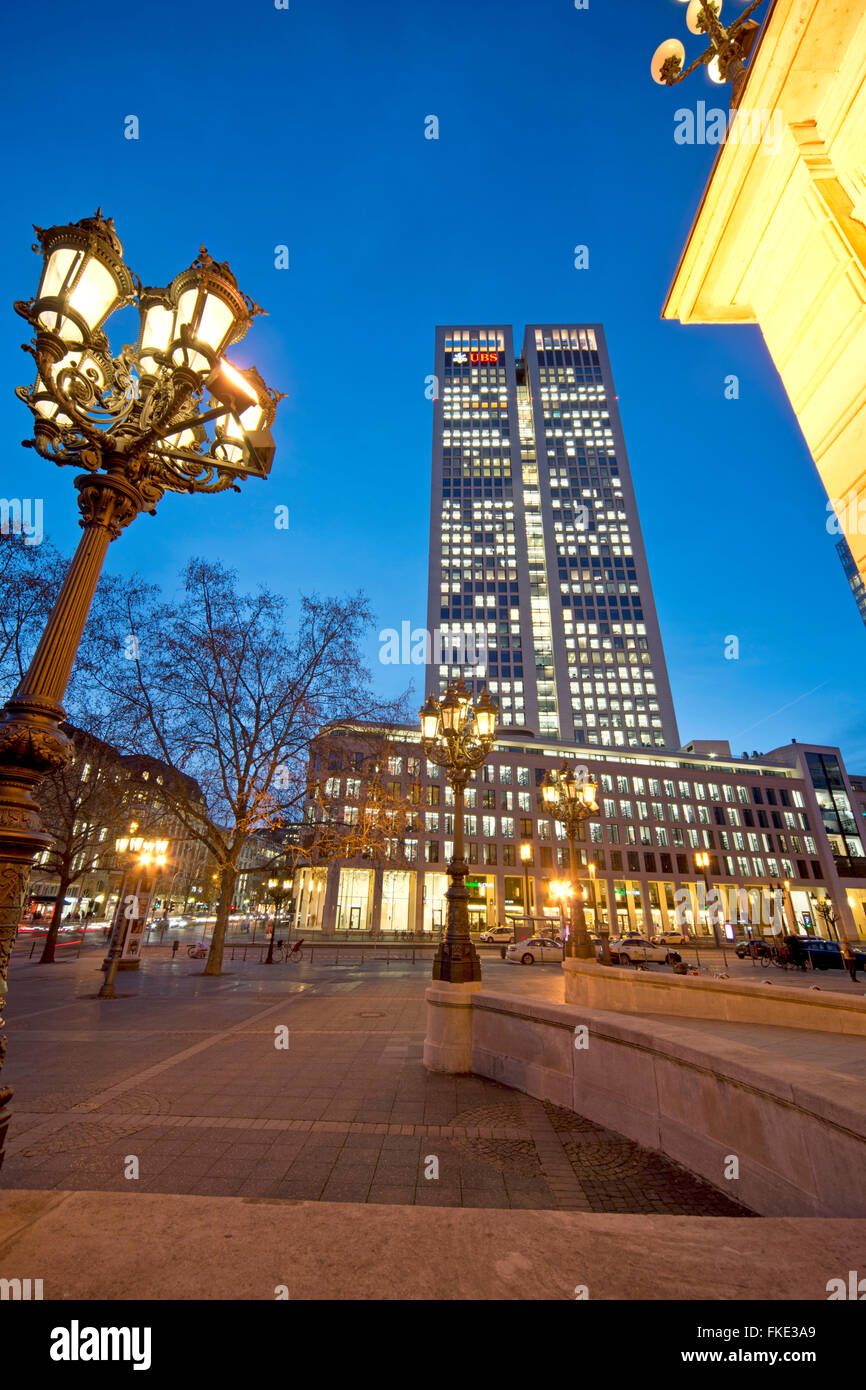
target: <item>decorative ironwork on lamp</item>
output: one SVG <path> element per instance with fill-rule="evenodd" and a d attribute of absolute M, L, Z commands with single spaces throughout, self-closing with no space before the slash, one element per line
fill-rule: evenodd
<path fill-rule="evenodd" d="M 466 785 L 473 773 L 483 765 L 494 744 L 498 706 L 485 688 L 474 703 L 470 691 L 461 678 L 449 684 L 441 700 L 431 694 L 420 711 L 421 743 L 428 760 L 442 768 L 454 792 L 455 804 L 454 852 L 448 868 L 450 883 L 445 895 L 447 907 L 444 931 L 433 963 L 433 979 L 466 984 L 481 979 L 480 959 L 470 937 L 468 906 L 469 894 L 465 883 L 468 866 L 464 857 L 464 794 Z"/>

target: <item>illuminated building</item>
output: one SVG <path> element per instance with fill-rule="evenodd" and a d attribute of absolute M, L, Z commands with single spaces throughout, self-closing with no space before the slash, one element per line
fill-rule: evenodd
<path fill-rule="evenodd" d="M 600 325 L 529 325 L 519 358 L 515 356 L 510 325 L 439 327 L 436 339 L 428 630 L 442 633 L 431 660 L 427 687 L 437 691 L 459 674 L 476 690 L 485 682 L 499 704 L 501 724 L 528 728 L 543 738 L 610 748 L 675 748 L 679 740 L 635 498 L 604 335 Z"/>
<path fill-rule="evenodd" d="M 866 624 L 866 581 L 857 566 L 847 542 L 843 536 L 836 544 L 836 549 L 841 561 L 859 611 L 862 619 Z"/>
<path fill-rule="evenodd" d="M 740 134 L 721 145 L 664 307 L 663 316 L 687 324 L 759 324 L 860 574 L 866 574 L 866 153 L 866 8 L 861 0 L 776 0 L 765 22 L 739 95 Z M 774 138 L 765 143 L 760 132 L 769 130 Z"/>

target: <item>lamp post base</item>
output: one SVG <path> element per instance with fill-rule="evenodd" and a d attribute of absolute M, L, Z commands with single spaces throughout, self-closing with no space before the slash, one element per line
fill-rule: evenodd
<path fill-rule="evenodd" d="M 481 982 L 481 962 L 473 942 L 450 942 L 443 940 L 439 945 L 433 963 L 432 977 L 434 981 L 458 984 Z"/>
<path fill-rule="evenodd" d="M 454 858 L 448 866 L 448 874 L 451 881 L 445 896 L 447 907 L 445 928 L 434 959 L 432 977 L 434 981 L 455 984 L 467 984 L 481 981 L 481 963 L 475 946 L 470 937 L 468 908 L 469 894 L 464 882 L 468 866 L 463 858 Z"/>

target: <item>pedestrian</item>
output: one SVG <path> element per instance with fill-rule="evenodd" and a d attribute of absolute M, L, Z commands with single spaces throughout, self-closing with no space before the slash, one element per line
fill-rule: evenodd
<path fill-rule="evenodd" d="M 852 982 L 856 982 L 857 978 L 858 963 L 856 954 L 848 939 L 844 938 L 840 944 L 843 964 L 848 972 Z"/>
<path fill-rule="evenodd" d="M 179 947 L 179 940 L 175 939 L 172 944 L 172 951 L 171 949 L 172 960 L 176 957 Z"/>

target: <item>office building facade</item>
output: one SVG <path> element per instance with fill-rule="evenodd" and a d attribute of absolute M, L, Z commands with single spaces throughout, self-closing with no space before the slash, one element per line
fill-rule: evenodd
<path fill-rule="evenodd" d="M 756 758 L 734 758 L 726 741 L 696 743 L 672 754 L 633 753 L 556 744 L 503 728 L 489 759 L 466 787 L 464 830 L 472 929 L 528 917 L 558 921 L 559 908 L 550 883 L 568 878 L 568 849 L 561 825 L 550 817 L 540 792 L 544 774 L 563 760 L 589 768 L 598 781 L 599 815 L 582 826 L 577 843 L 589 924 L 612 932 L 655 933 L 683 925 L 676 908 L 684 903 L 689 927 L 708 936 L 704 873 L 694 864 L 697 851 L 709 852 L 709 882 L 724 895 L 727 916 L 739 933 L 769 934 L 780 929 L 769 905 L 777 893 L 790 928 L 833 939 L 838 933 L 866 940 L 866 779 L 848 776 L 839 748 L 793 743 Z M 426 762 L 418 730 L 406 727 L 390 731 L 384 771 L 410 816 L 384 854 L 308 865 L 296 877 L 298 927 L 304 930 L 438 933 L 444 923 L 447 865 L 453 853 L 454 797 L 441 768 Z M 328 786 L 326 815 L 350 823 L 363 796 L 356 761 L 366 736 L 361 726 L 324 730 L 312 753 L 310 781 Z M 826 920 L 819 906 L 830 899 L 835 920 Z M 523 845 L 531 850 L 527 865 L 520 858 Z"/>
<path fill-rule="evenodd" d="M 485 682 L 499 703 L 502 724 L 529 728 L 543 738 L 609 748 L 677 748 L 679 740 L 665 661 L 612 374 L 602 327 L 597 325 L 528 325 L 518 357 L 509 325 L 439 327 L 436 338 L 428 630 L 439 634 L 427 684 L 435 692 L 459 674 L 476 690 Z"/>

